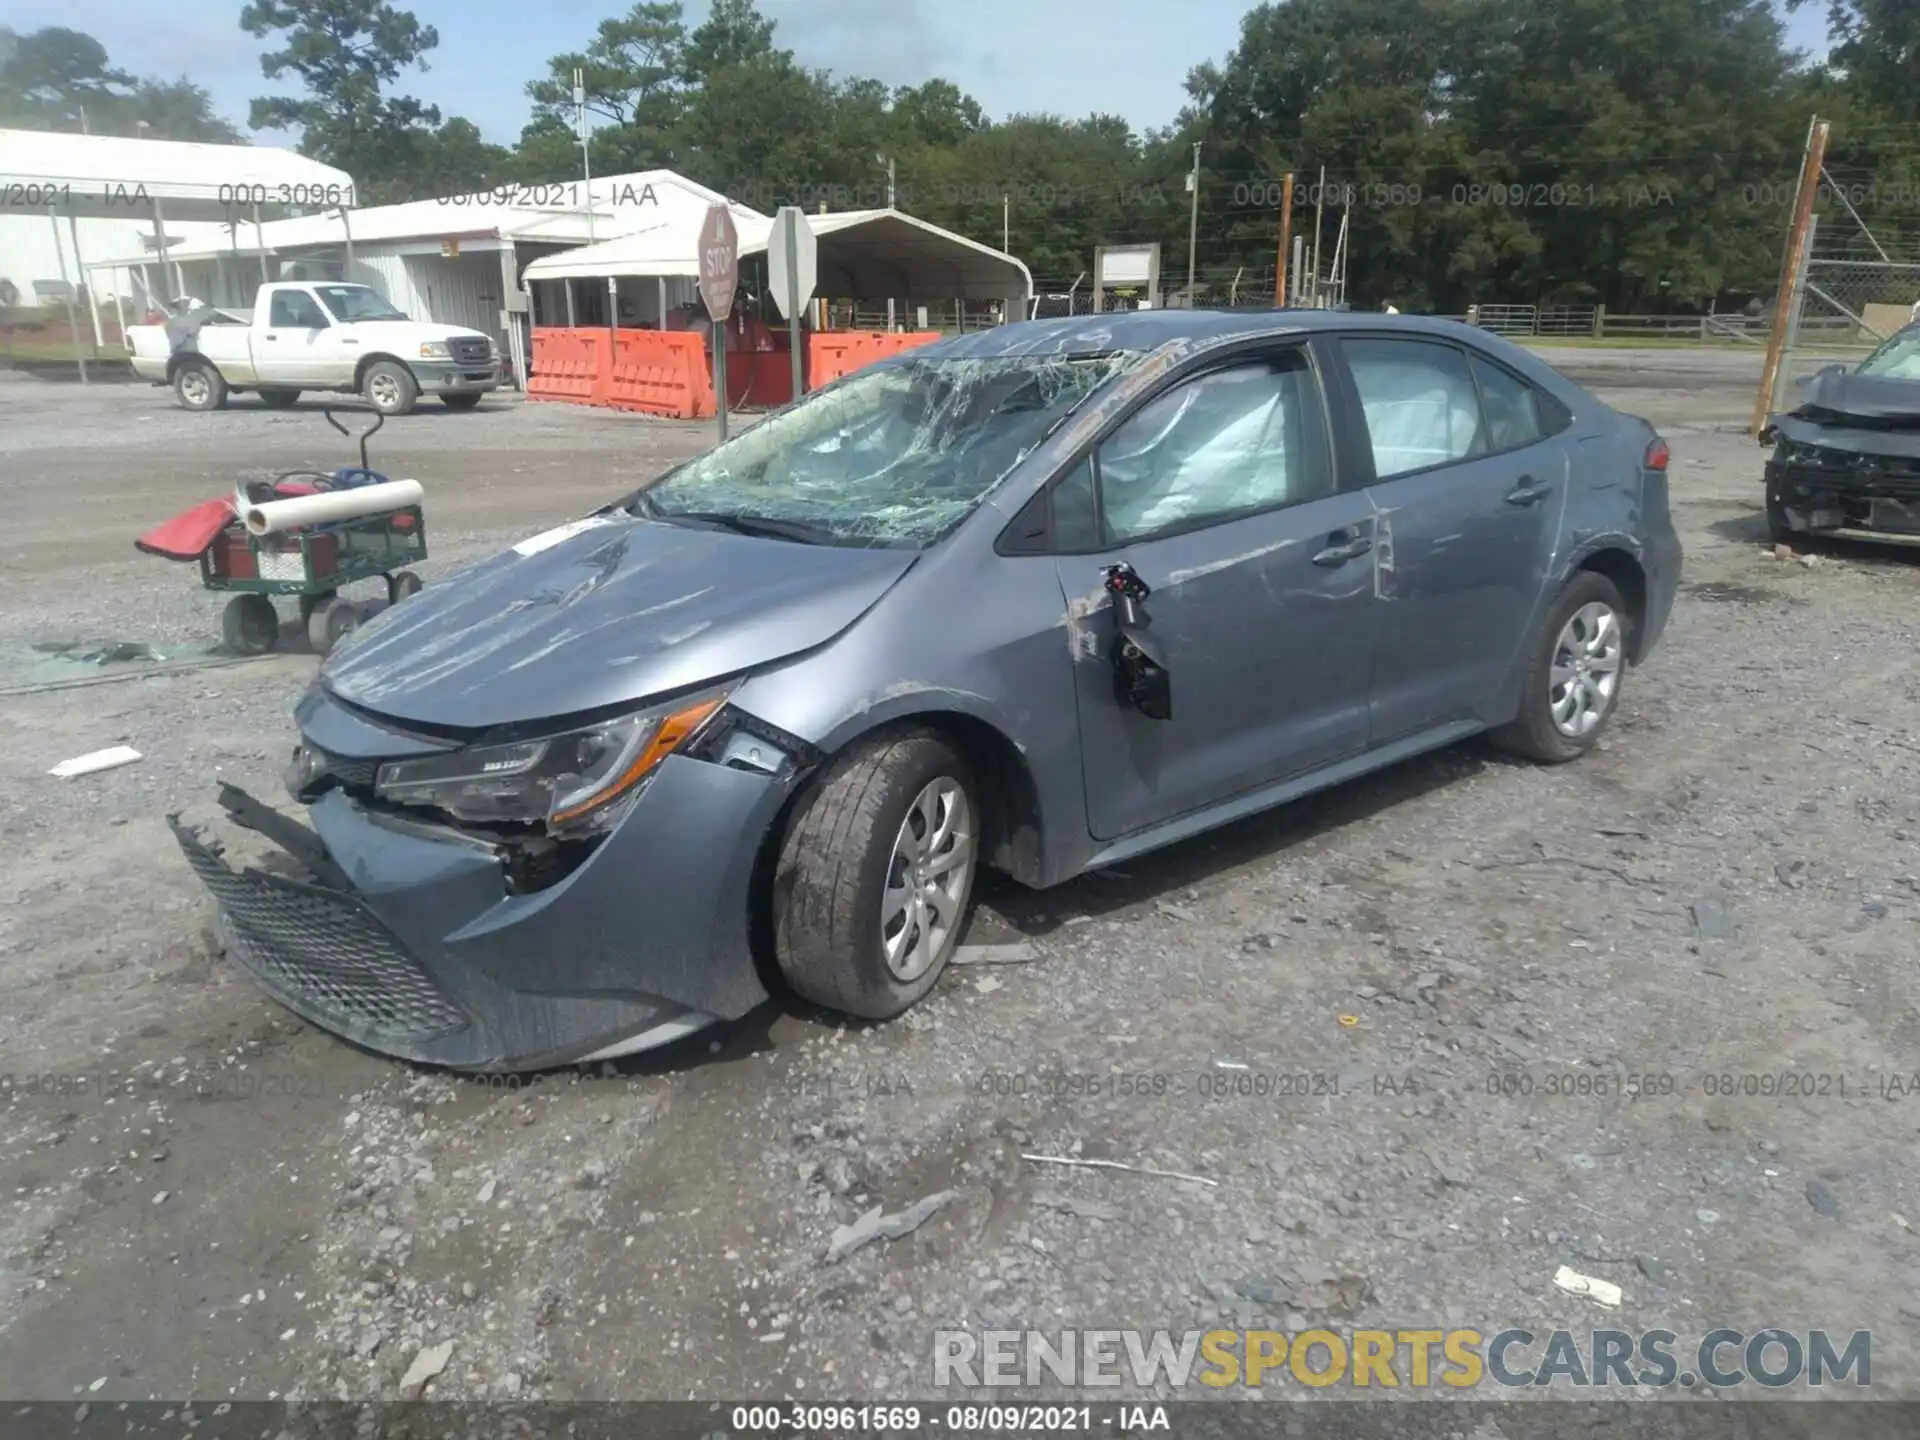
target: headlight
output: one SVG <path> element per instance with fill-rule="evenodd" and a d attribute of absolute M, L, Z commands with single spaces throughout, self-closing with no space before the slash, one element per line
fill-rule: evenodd
<path fill-rule="evenodd" d="M 726 693 L 710 693 L 695 700 L 636 712 L 551 736 L 382 765 L 376 779 L 376 793 L 393 803 L 436 809 L 460 820 L 477 823 L 541 824 L 552 834 L 573 838 L 591 836 L 612 827 L 662 760 L 686 742 L 724 704 Z"/>
<path fill-rule="evenodd" d="M 450 352 L 449 345 L 445 342 L 423 342 L 419 348 L 419 357 L 429 359 L 445 359 L 450 358 Z"/>

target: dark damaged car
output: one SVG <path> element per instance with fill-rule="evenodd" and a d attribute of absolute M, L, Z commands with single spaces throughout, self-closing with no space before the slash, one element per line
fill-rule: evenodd
<path fill-rule="evenodd" d="M 1810 536 L 1920 544 L 1920 324 L 1902 328 L 1856 367 L 1833 364 L 1801 382 L 1803 401 L 1792 413 L 1773 417 L 1763 437 L 1775 446 L 1765 471 L 1768 524 L 1774 540 L 1786 542 Z"/>
<path fill-rule="evenodd" d="M 1668 619 L 1682 560 L 1668 514 L 1666 444 L 1517 347 L 1477 329 L 1403 316 L 1147 312 L 1011 325 L 933 345 L 849 376 L 600 511 L 530 539 L 379 616 L 332 655 L 296 712 L 301 737 L 287 779 L 312 828 L 227 788 L 228 816 L 275 839 L 305 874 L 235 867 L 204 829 L 173 822 L 185 854 L 218 901 L 229 953 L 274 996 L 315 1023 L 391 1055 L 475 1070 L 519 1070 L 632 1053 L 748 1012 L 780 988 L 855 1017 L 894 1017 L 930 991 L 954 951 L 982 865 L 1043 888 L 1479 732 L 1546 763 L 1588 752 Z"/>

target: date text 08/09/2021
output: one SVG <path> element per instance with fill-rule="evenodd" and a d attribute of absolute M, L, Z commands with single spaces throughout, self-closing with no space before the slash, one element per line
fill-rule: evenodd
<path fill-rule="evenodd" d="M 811 1405 L 785 1404 L 733 1406 L 727 1429 L 714 1431 L 706 1440 L 727 1440 L 758 1435 L 855 1434 L 897 1435 L 1090 1434 L 1169 1433 L 1172 1428 L 1165 1406 L 1151 1404 L 1075 1405 L 1043 1404 L 960 1404 L 944 1405 L 827 1403 Z"/>

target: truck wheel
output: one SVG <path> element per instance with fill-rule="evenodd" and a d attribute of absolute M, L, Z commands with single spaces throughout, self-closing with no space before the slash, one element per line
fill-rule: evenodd
<path fill-rule="evenodd" d="M 478 391 L 468 393 L 453 393 L 443 394 L 440 398 L 443 405 L 450 410 L 461 411 L 475 409 L 483 396 Z"/>
<path fill-rule="evenodd" d="M 251 656 L 263 654 L 275 647 L 279 633 L 279 617 L 270 600 L 264 595 L 250 593 L 236 596 L 230 600 L 224 610 L 222 620 L 223 639 L 228 649 L 238 654 Z"/>
<path fill-rule="evenodd" d="M 378 361 L 369 367 L 363 378 L 362 393 L 370 405 L 384 416 L 404 416 L 412 411 L 418 399 L 418 385 L 408 369 L 397 361 Z"/>
<path fill-rule="evenodd" d="M 213 365 L 203 360 L 182 365 L 176 373 L 173 384 L 177 399 L 184 408 L 196 411 L 207 411 L 225 408 L 229 397 L 229 387 Z"/>
<path fill-rule="evenodd" d="M 269 408 L 282 409 L 292 407 L 297 401 L 301 393 L 298 389 L 264 388 L 258 392 L 263 404 Z"/>
<path fill-rule="evenodd" d="M 931 990 L 955 949 L 970 901 L 980 839 L 973 776 L 963 757 L 938 734 L 915 730 L 872 737 L 839 757 L 800 803 L 784 838 L 773 883 L 773 941 L 779 967 L 794 991 L 809 1000 L 858 1017 L 886 1020 L 907 1010 Z"/>
<path fill-rule="evenodd" d="M 395 605 L 417 593 L 423 588 L 423 583 L 414 572 L 404 570 L 395 573 L 387 578 L 388 597 L 390 605 Z"/>

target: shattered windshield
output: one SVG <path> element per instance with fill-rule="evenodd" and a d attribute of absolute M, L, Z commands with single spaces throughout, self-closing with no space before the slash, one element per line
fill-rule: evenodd
<path fill-rule="evenodd" d="M 1897 379 L 1920 379 L 1920 328 L 1899 332 L 1859 365 L 1857 374 Z"/>
<path fill-rule="evenodd" d="M 635 513 L 682 523 L 705 523 L 810 543 L 925 546 L 948 532 L 1075 406 L 1115 373 L 1122 361 L 1109 358 L 1009 357 L 912 361 L 870 369 L 760 424 L 665 477 L 634 500 Z"/>

